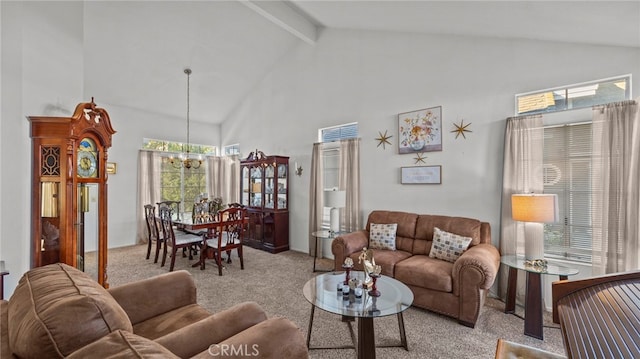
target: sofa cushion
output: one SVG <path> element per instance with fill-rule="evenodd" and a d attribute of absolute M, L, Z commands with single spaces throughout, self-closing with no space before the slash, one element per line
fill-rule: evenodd
<path fill-rule="evenodd" d="M 191 304 L 154 317 L 134 325 L 133 328 L 133 333 L 149 339 L 156 339 L 193 323 L 201 320 L 210 316 L 212 314 L 201 306 L 197 304 Z"/>
<path fill-rule="evenodd" d="M 396 263 L 411 257 L 411 253 L 404 251 L 398 250 L 394 251 L 382 250 L 377 250 L 373 249 L 373 254 L 375 261 L 377 265 L 381 265 L 382 269 L 381 274 L 387 276 L 394 277 Z M 358 262 L 359 258 L 359 253 L 354 253 L 348 256 L 353 259 L 354 265 L 353 270 L 358 271 L 363 271 L 364 269 L 363 264 Z"/>
<path fill-rule="evenodd" d="M 158 343 L 153 341 L 125 331 L 118 330 L 82 348 L 71 354 L 67 359 L 102 358 L 107 359 L 124 358 L 152 358 L 163 359 L 180 358 Z"/>
<path fill-rule="evenodd" d="M 453 288 L 453 281 L 452 277 L 453 263 L 432 258 L 425 255 L 415 255 L 397 263 L 395 267 L 395 278 L 405 284 L 448 293 L 452 292 Z"/>
<path fill-rule="evenodd" d="M 9 303 L 8 314 L 10 348 L 19 357 L 63 357 L 88 344 L 118 329 L 132 332 L 132 326 L 126 314 L 110 294 L 87 274 L 65 264 L 57 263 L 29 270 L 20 280 Z"/>
<path fill-rule="evenodd" d="M 396 250 L 396 237 L 397 223 L 389 224 L 382 224 L 370 223 L 370 234 L 369 245 L 371 249 L 377 249 Z"/>
<path fill-rule="evenodd" d="M 373 211 L 369 214 L 366 230 L 370 232 L 370 223 L 382 223 L 387 224 L 396 223 L 397 225 L 396 238 L 396 249 L 411 252 L 412 250 L 416 227 L 417 214 L 404 212 L 392 211 Z"/>
<path fill-rule="evenodd" d="M 429 257 L 443 260 L 451 262 L 455 262 L 469 246 L 469 245 L 473 238 L 461 236 L 450 232 L 443 231 L 436 227 L 434 230 L 434 238 L 432 244 L 432 248 L 429 253 Z"/>

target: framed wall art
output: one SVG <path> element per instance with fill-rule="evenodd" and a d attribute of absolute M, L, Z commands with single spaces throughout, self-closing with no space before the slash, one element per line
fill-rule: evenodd
<path fill-rule="evenodd" d="M 398 114 L 398 120 L 399 138 L 398 143 L 399 153 L 403 154 L 419 152 L 442 151 L 442 108 L 440 106 L 409 112 Z"/>
<path fill-rule="evenodd" d="M 430 166 L 421 166 L 405 167 L 401 167 L 401 184 L 441 184 L 441 165 L 432 165 Z"/>

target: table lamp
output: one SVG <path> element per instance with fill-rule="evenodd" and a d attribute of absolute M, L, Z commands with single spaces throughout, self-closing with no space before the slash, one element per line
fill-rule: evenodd
<path fill-rule="evenodd" d="M 512 220 L 525 222 L 525 259 L 528 260 L 544 259 L 544 242 L 543 223 L 553 223 L 558 221 L 558 204 L 557 195 L 553 194 L 514 194 L 511 199 L 512 201 Z"/>
<path fill-rule="evenodd" d="M 324 206 L 331 208 L 330 213 L 330 226 L 329 230 L 333 233 L 339 232 L 340 228 L 339 221 L 339 208 L 345 207 L 346 203 L 346 192 L 338 190 L 326 190 L 324 194 Z"/>

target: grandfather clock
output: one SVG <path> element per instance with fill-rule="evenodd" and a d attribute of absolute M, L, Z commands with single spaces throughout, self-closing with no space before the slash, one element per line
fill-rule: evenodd
<path fill-rule="evenodd" d="M 104 109 L 96 107 L 92 97 L 91 103 L 79 103 L 71 117 L 55 117 L 29 116 L 32 145 L 32 252 L 31 267 L 37 267 L 58 262 L 66 263 L 88 273 L 104 287 L 108 287 L 107 274 L 107 184 L 108 175 L 106 171 L 107 151 L 111 146 L 112 136 L 115 132 L 111 125 L 108 113 Z"/>

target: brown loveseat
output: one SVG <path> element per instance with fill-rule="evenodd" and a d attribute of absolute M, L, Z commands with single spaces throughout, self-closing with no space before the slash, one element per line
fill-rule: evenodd
<path fill-rule="evenodd" d="M 243 357 L 280 358 L 309 358 L 304 338 L 298 327 L 285 318 L 267 318 L 266 314 L 256 303 L 247 302 L 213 315 L 196 303 L 196 289 L 191 275 L 186 271 L 173 272 L 106 290 L 84 273 L 70 266 L 58 263 L 30 270 L 23 276 L 10 300 L 0 302 L 1 358 L 177 358 L 210 358 L 217 355 L 227 358 Z"/>
<path fill-rule="evenodd" d="M 369 247 L 369 233 L 371 223 L 380 224 L 397 224 L 396 239 L 396 250 L 373 249 L 375 263 L 382 266 L 382 274 L 392 277 L 404 283 L 412 290 L 414 297 L 413 305 L 453 317 L 466 326 L 474 327 L 488 291 L 496 277 L 500 262 L 499 252 L 491 243 L 490 224 L 475 219 L 433 215 L 420 215 L 412 213 L 388 211 L 372 211 L 369 216 L 365 229 L 336 237 L 332 243 L 332 251 L 336 270 L 340 269 L 346 257 L 352 257 L 356 270 L 362 270 L 362 264 L 357 263 L 363 247 Z M 468 248 L 454 263 L 429 257 L 434 233 L 434 226 L 444 231 L 473 238 Z"/>

